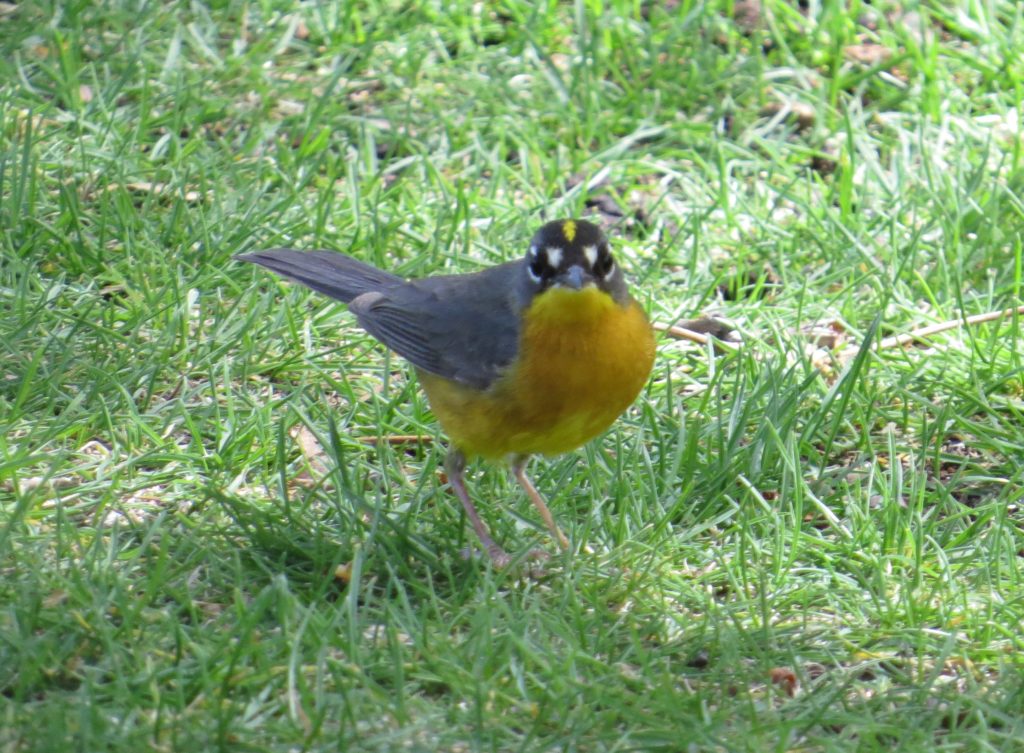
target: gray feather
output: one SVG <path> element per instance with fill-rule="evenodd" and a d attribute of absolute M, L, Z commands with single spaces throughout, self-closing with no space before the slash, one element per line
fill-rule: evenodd
<path fill-rule="evenodd" d="M 236 259 L 261 265 L 281 275 L 294 280 L 318 292 L 347 303 L 357 296 L 369 291 L 378 290 L 388 286 L 403 283 L 403 279 L 341 253 L 323 250 L 305 251 L 281 248 L 238 255 Z"/>
<path fill-rule="evenodd" d="M 346 302 L 366 331 L 417 367 L 431 373 L 482 389 L 489 387 L 512 360 L 518 347 L 519 321 L 517 286 L 523 275 L 523 261 L 510 262 L 470 275 L 439 276 L 408 281 L 339 253 L 324 251 L 299 252 L 287 248 L 241 255 L 237 258 L 259 264 L 329 296 Z"/>

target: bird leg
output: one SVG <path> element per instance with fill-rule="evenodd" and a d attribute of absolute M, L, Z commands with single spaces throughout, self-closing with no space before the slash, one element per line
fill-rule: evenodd
<path fill-rule="evenodd" d="M 539 512 L 547 527 L 562 549 L 567 550 L 570 546 L 569 541 L 556 524 L 551 512 L 543 498 L 535 488 L 530 480 L 526 475 L 525 470 L 529 457 L 525 455 L 514 456 L 512 463 L 512 470 L 515 478 L 527 494 L 533 504 Z"/>
<path fill-rule="evenodd" d="M 462 505 L 472 525 L 477 536 L 495 567 L 502 568 L 508 565 L 511 560 L 510 556 L 499 546 L 494 542 L 471 500 L 464 479 L 466 463 L 466 457 L 462 452 L 453 446 L 449 451 L 443 463 L 452 489 Z"/>

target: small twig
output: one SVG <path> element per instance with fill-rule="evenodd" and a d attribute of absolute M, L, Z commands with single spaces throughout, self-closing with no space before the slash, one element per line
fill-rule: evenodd
<path fill-rule="evenodd" d="M 707 345 L 710 339 L 707 335 L 690 330 L 683 327 L 658 323 L 654 323 L 652 328 L 663 332 L 676 339 L 688 340 L 701 345 Z"/>
<path fill-rule="evenodd" d="M 357 438 L 359 442 L 370 445 L 387 444 L 393 446 L 402 446 L 412 444 L 431 444 L 433 441 L 433 437 L 420 435 L 388 435 L 386 436 L 366 436 Z"/>
<path fill-rule="evenodd" d="M 1024 314 L 1024 305 L 1019 307 L 973 315 L 962 319 L 955 319 L 930 325 L 907 333 L 887 337 L 880 341 L 877 346 L 879 350 L 900 347 L 935 334 L 965 326 L 969 326 L 1000 319 L 1015 314 Z"/>
<path fill-rule="evenodd" d="M 731 326 L 719 320 L 708 318 L 702 318 L 673 325 L 654 323 L 653 327 L 657 330 L 664 332 L 673 339 L 690 341 L 705 347 L 710 343 L 719 354 L 726 352 L 735 352 L 741 344 Z"/>

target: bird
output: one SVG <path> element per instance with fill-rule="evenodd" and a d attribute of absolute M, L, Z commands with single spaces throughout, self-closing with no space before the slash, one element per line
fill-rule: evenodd
<path fill-rule="evenodd" d="M 481 546 L 497 569 L 511 564 L 511 556 L 495 542 L 470 497 L 465 478 L 468 459 L 505 460 L 561 550 L 571 548 L 545 501 L 525 472 L 530 455 L 552 456 L 572 451 L 604 432 L 634 402 L 649 378 L 655 357 L 654 333 L 643 307 L 631 296 L 622 269 L 613 256 L 607 237 L 598 226 L 581 218 L 549 221 L 534 233 L 524 256 L 472 273 L 405 279 L 337 251 L 278 248 L 241 254 L 234 258 L 253 263 L 345 304 L 365 331 L 412 364 L 434 414 L 450 443 L 444 464 L 449 486 L 461 503 Z"/>

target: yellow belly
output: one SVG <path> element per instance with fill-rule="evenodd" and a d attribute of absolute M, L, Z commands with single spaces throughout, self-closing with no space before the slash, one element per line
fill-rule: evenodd
<path fill-rule="evenodd" d="M 632 403 L 650 375 L 654 354 L 654 338 L 644 311 L 634 301 L 623 307 L 592 286 L 580 291 L 553 289 L 542 294 L 525 313 L 518 361 L 485 392 L 421 371 L 417 372 L 437 418 L 454 444 L 466 454 L 498 457 L 513 454 L 556 454 L 574 449 L 604 431 Z"/>

